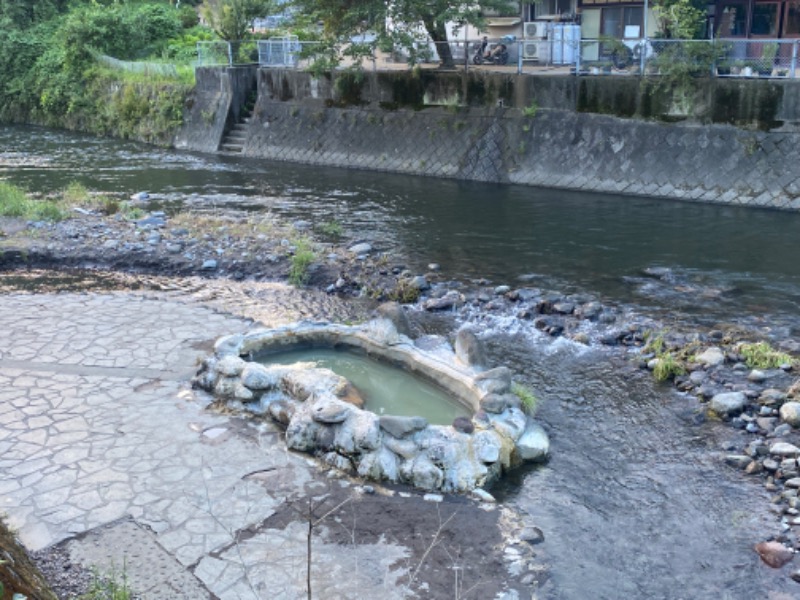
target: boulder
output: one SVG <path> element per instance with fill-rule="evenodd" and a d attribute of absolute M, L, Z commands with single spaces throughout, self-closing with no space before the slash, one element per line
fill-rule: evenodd
<path fill-rule="evenodd" d="M 357 471 L 359 476 L 379 481 L 384 479 L 393 482 L 399 482 L 400 477 L 397 457 L 386 448 L 380 448 L 379 450 L 361 455 L 357 467 Z"/>
<path fill-rule="evenodd" d="M 544 429 L 539 425 L 533 421 L 529 421 L 522 435 L 516 442 L 516 452 L 520 459 L 524 461 L 543 461 L 549 456 L 549 439 Z"/>
<path fill-rule="evenodd" d="M 375 450 L 380 447 L 381 441 L 381 434 L 378 422 L 378 416 L 373 413 L 366 411 L 353 411 L 342 426 L 342 429 L 348 429 L 352 431 L 352 436 L 353 442 L 357 450 L 362 450 L 370 451 Z"/>
<path fill-rule="evenodd" d="M 495 432 L 489 431 L 480 431 L 473 437 L 473 449 L 476 459 L 483 463 L 488 464 L 494 463 L 501 459 L 502 442 L 499 436 Z"/>
<path fill-rule="evenodd" d="M 480 404 L 481 409 L 488 413 L 499 414 L 503 412 L 509 405 L 508 394 L 500 395 L 502 394 L 487 394 L 481 399 Z"/>
<path fill-rule="evenodd" d="M 453 428 L 457 431 L 462 433 L 469 434 L 473 433 L 475 428 L 470 418 L 461 416 L 455 418 L 452 424 Z"/>
<path fill-rule="evenodd" d="M 725 355 L 721 348 L 717 347 L 711 347 L 695 357 L 695 361 L 709 367 L 719 366 L 725 362 Z"/>
<path fill-rule="evenodd" d="M 305 452 L 310 452 L 316 450 L 316 444 L 317 432 L 320 427 L 317 423 L 313 421 L 307 411 L 303 410 L 297 410 L 293 415 L 286 431 L 286 444 L 289 449 Z"/>
<path fill-rule="evenodd" d="M 228 377 L 237 377 L 242 373 L 247 363 L 238 356 L 230 354 L 224 356 L 217 362 L 216 369 L 222 375 Z"/>
<path fill-rule="evenodd" d="M 787 402 L 781 406 L 780 411 L 781 419 L 793 427 L 797 428 L 800 427 L 800 402 Z"/>
<path fill-rule="evenodd" d="M 483 343 L 477 336 L 473 330 L 469 328 L 461 328 L 456 335 L 455 346 L 456 357 L 465 365 L 470 366 L 484 367 L 487 361 L 485 348 Z"/>
<path fill-rule="evenodd" d="M 348 248 L 348 251 L 352 253 L 357 255 L 361 255 L 366 254 L 372 251 L 372 247 L 370 243 L 362 242 L 364 243 L 359 243 L 352 246 Z"/>
<path fill-rule="evenodd" d="M 436 467 L 424 454 L 416 457 L 413 461 L 411 469 L 411 479 L 410 483 L 416 487 L 427 490 L 435 490 L 440 488 L 443 482 L 444 476 L 442 470 Z"/>
<path fill-rule="evenodd" d="M 800 448 L 792 444 L 784 442 L 776 442 L 770 446 L 769 451 L 771 455 L 786 457 L 795 457 L 800 456 Z"/>
<path fill-rule="evenodd" d="M 486 393 L 506 394 L 511 388 L 512 373 L 510 369 L 506 367 L 498 367 L 478 374 L 474 379 L 478 387 Z"/>
<path fill-rule="evenodd" d="M 384 446 L 395 454 L 404 459 L 411 459 L 416 456 L 419 450 L 415 442 L 410 439 L 399 439 L 389 436 L 383 438 Z"/>
<path fill-rule="evenodd" d="M 246 364 L 241 374 L 241 380 L 243 385 L 252 390 L 262 390 L 271 389 L 277 387 L 280 379 L 280 372 L 275 370 L 270 369 L 261 364 L 251 362 Z"/>
<path fill-rule="evenodd" d="M 401 305 L 396 302 L 387 302 L 380 305 L 376 310 L 377 314 L 381 317 L 390 320 L 394 325 L 399 334 L 409 337 L 412 335 L 410 323 L 408 318 Z"/>
<path fill-rule="evenodd" d="M 448 310 L 463 305 L 466 301 L 463 295 L 456 291 L 452 290 L 441 297 L 428 299 L 423 304 L 424 309 L 430 311 Z"/>
<path fill-rule="evenodd" d="M 277 422 L 285 426 L 288 425 L 296 409 L 295 405 L 289 400 L 282 399 L 270 403 L 267 410 L 272 418 Z"/>
<path fill-rule="evenodd" d="M 713 412 L 720 416 L 728 416 L 741 413 L 747 402 L 747 396 L 742 392 L 727 392 L 714 395 L 711 400 L 710 407 Z"/>
<path fill-rule="evenodd" d="M 494 429 L 502 435 L 513 441 L 518 440 L 526 428 L 528 419 L 521 409 L 515 408 L 510 408 L 499 415 L 489 415 L 489 419 Z"/>
<path fill-rule="evenodd" d="M 311 411 L 311 418 L 318 423 L 327 424 L 337 424 L 343 422 L 353 410 L 353 406 L 330 395 L 321 395 L 315 399 Z"/>
<path fill-rule="evenodd" d="M 405 417 L 399 416 L 385 415 L 379 417 L 379 422 L 380 428 L 397 438 L 401 438 L 411 433 L 425 429 L 428 425 L 428 421 L 422 417 Z"/>

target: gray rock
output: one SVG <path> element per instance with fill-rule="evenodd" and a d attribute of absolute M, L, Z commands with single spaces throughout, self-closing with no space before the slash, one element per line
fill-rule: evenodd
<path fill-rule="evenodd" d="M 762 371 L 757 369 L 754 369 L 748 374 L 747 379 L 750 381 L 756 383 L 761 383 L 767 379 L 767 374 Z"/>
<path fill-rule="evenodd" d="M 540 528 L 534 526 L 530 526 L 524 528 L 520 534 L 520 540 L 528 543 L 532 545 L 536 545 L 541 543 L 545 541 L 545 537 L 544 534 Z"/>
<path fill-rule="evenodd" d="M 233 398 L 240 383 L 238 377 L 219 377 L 214 386 L 214 394 L 223 398 Z"/>
<path fill-rule="evenodd" d="M 396 302 L 387 302 L 380 305 L 376 310 L 378 315 L 391 321 L 399 334 L 411 337 L 412 334 L 409 320 L 405 312 L 400 304 Z"/>
<path fill-rule="evenodd" d="M 511 288 L 507 285 L 499 285 L 494 288 L 494 294 L 497 295 L 503 295 L 509 292 Z"/>
<path fill-rule="evenodd" d="M 495 497 L 485 490 L 481 488 L 475 488 L 472 492 L 473 496 L 477 498 L 479 501 L 492 504 L 497 502 L 496 501 Z"/>
<path fill-rule="evenodd" d="M 353 410 L 353 406 L 332 396 L 325 395 L 316 399 L 311 410 L 311 416 L 314 421 L 325 424 L 335 424 L 344 422 L 347 417 Z"/>
<path fill-rule="evenodd" d="M 267 410 L 272 418 L 277 422 L 285 426 L 289 424 L 296 409 L 295 404 L 287 400 L 282 399 L 270 403 Z"/>
<path fill-rule="evenodd" d="M 717 394 L 711 399 L 710 407 L 713 412 L 720 416 L 729 416 L 735 414 L 741 413 L 747 402 L 746 395 L 742 392 L 729 392 L 725 393 Z"/>
<path fill-rule="evenodd" d="M 328 452 L 322 456 L 323 462 L 343 472 L 350 474 L 354 472 L 353 466 L 350 460 L 343 456 L 335 452 Z"/>
<path fill-rule="evenodd" d="M 506 367 L 498 367 L 479 374 L 474 378 L 476 383 L 481 390 L 488 394 L 490 393 L 503 394 L 507 393 L 511 387 L 511 381 L 512 375 L 511 370 Z"/>
<path fill-rule="evenodd" d="M 695 358 L 696 362 L 703 364 L 710 367 L 717 366 L 723 364 L 725 360 L 725 355 L 721 348 L 717 347 L 710 347 L 700 354 Z"/>
<path fill-rule="evenodd" d="M 465 303 L 465 297 L 457 291 L 451 290 L 441 297 L 428 299 L 423 304 L 424 309 L 430 311 L 437 311 L 450 309 L 461 306 Z"/>
<path fill-rule="evenodd" d="M 430 284 L 425 277 L 421 275 L 417 275 L 410 280 L 409 285 L 413 288 L 419 291 L 424 291 L 430 289 Z"/>
<path fill-rule="evenodd" d="M 343 430 L 348 429 L 352 430 L 352 437 L 355 448 L 360 451 L 371 451 L 379 448 L 381 441 L 381 434 L 379 424 L 378 416 L 373 413 L 366 411 L 353 411 L 342 427 Z"/>
<path fill-rule="evenodd" d="M 752 461 L 751 457 L 744 455 L 727 455 L 724 460 L 726 464 L 735 468 L 744 470 Z"/>
<path fill-rule="evenodd" d="M 420 455 L 414 459 L 411 469 L 411 484 L 421 489 L 430 490 L 435 490 L 441 487 L 444 477 L 442 470 L 435 466 L 427 457 Z"/>
<path fill-rule="evenodd" d="M 383 438 L 384 446 L 403 459 L 411 459 L 417 455 L 420 450 L 412 439 L 399 439 L 389 436 Z"/>
<path fill-rule="evenodd" d="M 308 452 L 315 450 L 317 446 L 317 433 L 321 426 L 312 420 L 306 411 L 300 410 L 296 410 L 293 415 L 286 431 L 286 443 L 288 448 L 299 451 Z"/>
<path fill-rule="evenodd" d="M 379 481 L 384 479 L 393 482 L 399 482 L 400 480 L 397 456 L 385 448 L 381 448 L 376 451 L 364 454 L 360 456 L 357 468 L 359 476 Z"/>
<path fill-rule="evenodd" d="M 788 488 L 792 488 L 796 489 L 800 488 L 800 477 L 796 477 L 786 481 L 784 485 Z"/>
<path fill-rule="evenodd" d="M 366 254 L 372 251 L 372 247 L 371 244 L 365 242 L 363 243 L 359 243 L 352 246 L 347 250 L 352 253 L 357 255 Z"/>
<path fill-rule="evenodd" d="M 473 436 L 473 447 L 476 458 L 481 462 L 487 464 L 495 463 L 500 459 L 502 446 L 502 442 L 499 436 L 495 433 L 491 431 L 480 431 Z"/>
<path fill-rule="evenodd" d="M 425 429 L 428 425 L 428 421 L 422 417 L 408 417 L 385 415 L 379 417 L 380 428 L 397 438 L 401 438 L 411 433 Z"/>
<path fill-rule="evenodd" d="M 769 451 L 771 455 L 786 457 L 797 457 L 800 453 L 800 448 L 792 444 L 784 442 L 778 442 L 771 445 Z"/>
<path fill-rule="evenodd" d="M 501 434 L 515 441 L 518 440 L 525 430 L 528 422 L 527 416 L 518 408 L 510 408 L 499 415 L 488 415 L 494 429 Z"/>
<path fill-rule="evenodd" d="M 214 351 L 216 355 L 220 357 L 231 354 L 238 356 L 241 345 L 245 337 L 239 333 L 234 335 L 226 336 L 218 339 L 214 345 Z"/>
<path fill-rule="evenodd" d="M 177 254 L 181 252 L 183 248 L 183 246 L 179 243 L 167 243 L 166 246 L 166 251 L 172 254 Z"/>
<path fill-rule="evenodd" d="M 201 266 L 201 270 L 216 270 L 218 266 L 218 262 L 216 260 L 212 259 L 206 259 L 208 260 L 204 260 Z"/>
<path fill-rule="evenodd" d="M 778 404 L 782 402 L 786 399 L 786 394 L 780 390 L 773 388 L 768 388 L 762 392 L 758 398 L 758 402 L 765 405 L 771 405 Z"/>
<path fill-rule="evenodd" d="M 222 376 L 231 377 L 239 376 L 242 372 L 247 364 L 244 360 L 237 356 L 228 354 L 230 355 L 223 356 L 217 363 L 216 369 Z"/>
<path fill-rule="evenodd" d="M 781 419 L 793 427 L 797 428 L 800 427 L 800 403 L 796 402 L 787 402 L 781 406 L 780 411 Z"/>
<path fill-rule="evenodd" d="M 427 265 L 427 269 L 432 272 L 436 272 L 440 270 L 441 266 L 437 263 L 430 263 Z"/>
<path fill-rule="evenodd" d="M 483 342 L 479 339 L 474 331 L 470 328 L 463 327 L 458 331 L 455 341 L 455 349 L 456 357 L 464 364 L 470 366 L 477 366 L 481 367 L 485 366 L 487 361 L 485 348 Z"/>
<path fill-rule="evenodd" d="M 254 400 L 254 395 L 252 391 L 243 385 L 239 382 L 234 389 L 233 397 L 237 400 L 244 402 L 249 402 Z"/>
<path fill-rule="evenodd" d="M 278 386 L 279 380 L 279 376 L 277 371 L 268 369 L 263 364 L 248 362 L 244 367 L 241 373 L 241 377 L 243 385 L 252 390 L 261 390 L 272 389 Z"/>
<path fill-rule="evenodd" d="M 789 434 L 792 430 L 792 426 L 787 423 L 783 423 L 775 428 L 773 433 L 773 437 L 781 437 Z"/>
<path fill-rule="evenodd" d="M 516 450 L 519 457 L 525 461 L 538 461 L 545 460 L 549 454 L 549 439 L 543 428 L 535 422 L 530 421 L 521 437 L 516 441 Z"/>
<path fill-rule="evenodd" d="M 505 394 L 505 395 L 490 393 L 483 397 L 480 402 L 481 409 L 488 413 L 499 414 L 503 412 L 509 405 L 508 399 L 509 395 Z"/>
<path fill-rule="evenodd" d="M 475 429 L 474 425 L 471 420 L 467 417 L 459 416 L 461 417 L 456 417 L 453 421 L 452 426 L 455 430 L 465 434 L 469 434 L 473 433 Z"/>

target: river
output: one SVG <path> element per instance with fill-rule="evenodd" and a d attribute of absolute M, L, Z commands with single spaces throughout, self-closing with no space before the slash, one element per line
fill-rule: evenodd
<path fill-rule="evenodd" d="M 423 178 L 167 151 L 137 144 L 27 127 L 0 127 L 0 176 L 38 192 L 52 192 L 75 180 L 90 188 L 126 195 L 148 191 L 155 204 L 167 208 L 186 203 L 203 206 L 240 205 L 293 219 L 338 220 L 352 239 L 371 241 L 379 250 L 403 257 L 411 267 L 422 272 L 428 263 L 438 262 L 447 277 L 461 281 L 479 278 L 514 286 L 521 276 L 561 291 L 588 292 L 628 310 L 686 324 L 745 323 L 787 337 L 800 332 L 800 215 L 750 209 Z M 605 350 L 550 339 L 505 323 L 491 325 L 485 336 L 495 359 L 511 366 L 543 399 L 539 417 L 551 435 L 553 458 L 546 467 L 521 471 L 497 492 L 540 525 L 547 537 L 539 552 L 550 565 L 550 578 L 538 598 L 571 599 L 778 599 L 800 594 L 800 587 L 783 574 L 761 564 L 751 547 L 779 529 L 769 510 L 769 497 L 759 482 L 720 465 L 723 443 L 746 434 L 696 418 L 697 402 L 658 384 L 622 360 L 610 358 Z M 669 268 L 669 277 L 657 279 L 644 274 L 654 267 Z"/>

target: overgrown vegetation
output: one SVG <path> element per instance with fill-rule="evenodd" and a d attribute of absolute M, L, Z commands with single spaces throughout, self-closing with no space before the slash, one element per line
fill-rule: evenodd
<path fill-rule="evenodd" d="M 306 284 L 310 275 L 309 267 L 312 265 L 316 258 L 311 241 L 307 238 L 303 237 L 295 240 L 294 245 L 295 249 L 290 261 L 290 267 L 288 279 L 291 284 L 297 286 L 301 286 Z"/>
<path fill-rule="evenodd" d="M 13 217 L 36 221 L 60 221 L 66 217 L 66 213 L 60 200 L 54 199 L 37 199 L 33 198 L 21 188 L 7 182 L 0 181 L 0 216 Z"/>
<path fill-rule="evenodd" d="M 666 381 L 675 377 L 686 373 L 685 358 L 686 354 L 689 350 L 688 347 L 677 353 L 673 350 L 668 348 L 667 344 L 664 338 L 664 331 L 657 334 L 650 332 L 646 337 L 645 352 L 654 354 L 653 375 L 656 380 L 660 382 Z"/>
<path fill-rule="evenodd" d="M 793 365 L 796 361 L 792 356 L 774 349 L 765 341 L 754 343 L 741 343 L 738 347 L 738 351 L 744 359 L 749 368 L 764 369 L 778 368 L 784 365 Z"/>
<path fill-rule="evenodd" d="M 530 389 L 523 385 L 516 382 L 514 382 L 511 389 L 512 393 L 516 395 L 520 400 L 522 409 L 527 415 L 533 416 L 535 413 L 538 406 L 539 400 Z"/>
<path fill-rule="evenodd" d="M 316 229 L 322 234 L 331 238 L 338 238 L 342 236 L 343 232 L 343 227 L 338 221 L 332 220 L 319 224 Z"/>
<path fill-rule="evenodd" d="M 393 290 L 388 295 L 389 299 L 404 304 L 410 304 L 416 302 L 419 298 L 421 294 L 419 287 L 413 284 L 411 280 L 407 279 L 400 279 Z"/>
<path fill-rule="evenodd" d="M 124 567 L 122 572 L 118 573 L 113 569 L 109 574 L 101 574 L 95 570 L 91 587 L 87 593 L 79 596 L 78 600 L 130 600 L 134 597 L 129 585 L 126 571 Z"/>
<path fill-rule="evenodd" d="M 69 2 L 60 0 L 40 1 L 22 0 L 18 2 L 0 2 L 0 121 L 30 122 L 158 143 L 169 143 L 182 118 L 185 99 L 193 83 L 193 69 L 187 65 L 194 57 L 196 38 L 205 35 L 197 26 L 197 16 L 191 7 L 176 8 L 168 3 L 152 1 L 103 3 L 89 0 Z M 158 69 L 166 61 L 174 62 L 179 57 L 187 62 L 180 68 Z M 152 67 L 141 72 L 126 67 L 143 65 Z"/>

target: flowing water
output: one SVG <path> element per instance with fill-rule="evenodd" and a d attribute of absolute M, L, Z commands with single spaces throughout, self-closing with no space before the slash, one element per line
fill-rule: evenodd
<path fill-rule="evenodd" d="M 338 220 L 352 239 L 371 241 L 378 250 L 404 257 L 410 267 L 422 271 L 429 262 L 439 262 L 446 277 L 461 281 L 478 278 L 514 285 L 519 278 L 562 291 L 589 292 L 626 309 L 686 323 L 744 323 L 792 337 L 800 330 L 800 215 L 730 207 L 718 207 L 627 197 L 450 181 L 165 151 L 145 146 L 40 129 L 0 127 L 0 175 L 35 191 L 50 192 L 76 180 L 91 188 L 127 195 L 148 190 L 157 206 L 239 206 L 317 222 Z M 539 416 L 551 435 L 553 458 L 546 467 L 522 471 L 495 492 L 530 516 L 545 531 L 546 542 L 538 548 L 551 567 L 551 578 L 540 596 L 560 599 L 780 599 L 800 596 L 798 584 L 760 564 L 751 547 L 779 528 L 760 483 L 719 465 L 722 445 L 731 439 L 741 444 L 743 433 L 696 418 L 697 401 L 679 395 L 602 350 L 547 339 L 514 324 L 509 316 L 493 323 L 486 336 L 496 362 L 509 364 L 543 400 Z M 656 267 L 669 269 L 663 278 L 648 277 L 644 271 Z"/>

